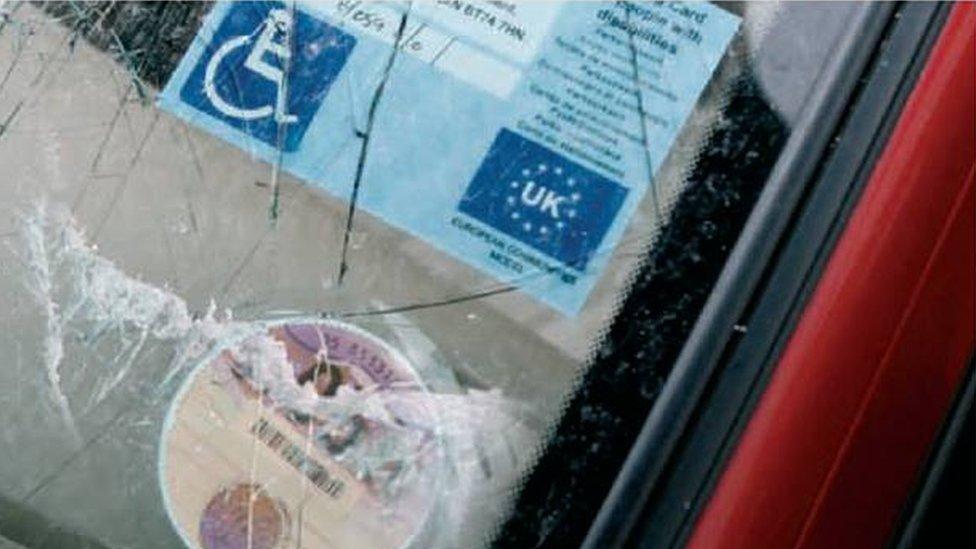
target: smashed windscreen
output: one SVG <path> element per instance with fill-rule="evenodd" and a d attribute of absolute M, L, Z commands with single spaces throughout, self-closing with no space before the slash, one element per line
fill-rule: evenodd
<path fill-rule="evenodd" d="M 566 516 L 542 508 L 537 521 L 517 501 L 524 481 L 560 434 L 559 419 L 592 364 L 610 357 L 622 370 L 647 357 L 607 352 L 606 340 L 681 338 L 666 322 L 691 323 L 710 279 L 688 275 L 689 290 L 635 295 L 654 276 L 683 280 L 679 267 L 667 268 L 676 237 L 687 241 L 675 205 L 703 213 L 727 208 L 743 220 L 784 135 L 797 90 L 782 93 L 777 82 L 803 83 L 796 75 L 763 84 L 776 95 L 770 108 L 750 66 L 777 7 L 698 3 L 453 1 L 340 2 L 40 3 L 0 1 L 0 299 L 0 452 L 0 534 L 29 546 L 261 548 L 286 547 L 478 547 L 514 533 L 505 520 L 521 517 L 537 532 Z M 699 244 L 681 250 L 681 261 L 718 268 L 738 228 L 721 216 L 693 221 Z M 656 304 L 658 332 L 635 315 L 622 324 L 617 312 L 628 297 Z M 649 404 L 663 373 L 627 387 Z M 588 405 L 572 409 L 611 430 L 625 427 Z M 573 452 L 601 454 L 600 439 L 575 439 Z"/>

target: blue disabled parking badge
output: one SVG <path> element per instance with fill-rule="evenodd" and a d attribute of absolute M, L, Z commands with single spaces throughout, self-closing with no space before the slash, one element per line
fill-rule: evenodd
<path fill-rule="evenodd" d="M 668 213 L 649 206 L 655 177 L 738 29 L 739 17 L 711 3 L 651 2 L 340 2 L 218 2 L 160 96 L 160 107 L 219 137 L 341 199 L 356 187 L 359 207 L 501 283 L 513 286 L 567 315 L 579 313 L 609 265 L 639 210 L 641 227 L 650 227 Z"/>

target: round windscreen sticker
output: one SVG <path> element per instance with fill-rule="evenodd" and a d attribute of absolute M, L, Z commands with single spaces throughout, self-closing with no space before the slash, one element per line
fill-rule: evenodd
<path fill-rule="evenodd" d="M 192 373 L 178 393 L 167 416 L 160 452 L 160 478 L 167 511 L 179 534 L 189 546 L 205 549 L 271 549 L 287 547 L 332 547 L 389 548 L 403 547 L 422 529 L 434 505 L 438 475 L 434 469 L 441 459 L 434 409 L 425 406 L 424 385 L 406 359 L 379 338 L 342 322 L 277 323 L 222 349 Z"/>

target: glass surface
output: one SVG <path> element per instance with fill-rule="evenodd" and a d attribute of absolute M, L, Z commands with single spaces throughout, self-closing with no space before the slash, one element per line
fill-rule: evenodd
<path fill-rule="evenodd" d="M 715 245 L 698 259 L 716 274 L 763 180 L 708 179 L 739 161 L 771 165 L 853 8 L 845 4 L 424 2 L 204 3 L 0 3 L 0 460 L 0 534 L 28 547 L 177 547 L 479 547 L 537 524 L 540 538 L 565 516 L 518 506 L 519 525 L 503 527 L 577 388 L 590 386 L 592 365 L 639 369 L 648 358 L 625 350 L 626 338 L 664 338 L 675 349 L 692 321 L 711 283 L 707 276 L 670 281 L 696 295 L 678 315 L 662 305 L 623 330 L 617 312 L 626 301 L 679 299 L 645 290 L 648 257 L 660 279 L 671 255 L 694 258 L 697 244 L 663 246 L 689 208 L 735 218 L 693 221 Z M 651 403 L 660 380 L 647 373 L 648 386 L 622 387 Z M 606 431 L 635 429 L 608 421 Z M 595 434 L 586 451 L 602 452 Z M 574 453 L 547 458 L 573 463 Z"/>

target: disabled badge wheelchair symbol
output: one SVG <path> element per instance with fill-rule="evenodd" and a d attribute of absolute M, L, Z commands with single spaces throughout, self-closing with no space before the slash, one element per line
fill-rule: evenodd
<path fill-rule="evenodd" d="M 356 42 L 354 37 L 297 9 L 290 10 L 275 2 L 240 2 L 231 5 L 180 91 L 180 97 L 183 102 L 273 147 L 281 146 L 285 151 L 297 151 L 308 126 L 345 64 Z"/>

